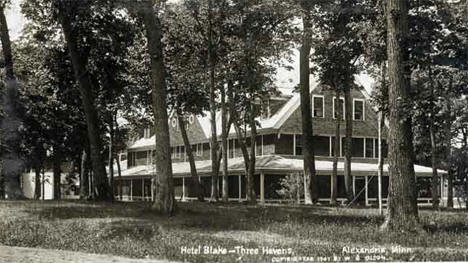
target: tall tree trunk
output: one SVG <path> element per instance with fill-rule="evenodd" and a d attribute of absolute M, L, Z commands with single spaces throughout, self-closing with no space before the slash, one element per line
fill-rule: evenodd
<path fill-rule="evenodd" d="M 212 170 L 211 201 L 218 201 L 219 195 L 218 191 L 219 169 L 219 164 L 217 161 L 217 153 L 219 145 L 218 144 L 216 124 L 216 96 L 215 92 L 216 88 L 215 77 L 215 53 L 214 51 L 212 25 L 213 13 L 212 0 L 208 0 L 208 52 L 209 74 L 209 97 L 211 124 L 211 148 L 212 166 Z"/>
<path fill-rule="evenodd" d="M 334 150 L 333 163 L 333 167 L 331 179 L 331 204 L 336 206 L 337 196 L 337 173 L 338 161 L 340 154 L 340 146 L 341 142 L 340 131 L 341 118 L 342 114 L 342 109 L 340 101 L 340 91 L 338 87 L 334 87 L 336 88 L 336 95 L 335 110 L 336 114 L 335 125 L 335 142 L 333 152 Z"/>
<path fill-rule="evenodd" d="M 384 160 L 382 152 L 382 136 L 383 128 L 385 124 L 385 117 L 384 108 L 382 104 L 378 114 L 378 173 L 378 195 L 379 215 L 383 215 L 382 185 L 382 181 L 383 171 Z M 386 61 L 381 62 L 381 92 L 384 98 L 388 96 L 387 73 Z"/>
<path fill-rule="evenodd" d="M 35 180 L 34 179 L 35 184 L 34 193 L 34 199 L 36 200 L 40 200 L 41 196 L 41 172 L 43 168 L 44 164 L 45 152 L 43 148 L 39 146 L 34 152 L 35 155 L 34 160 Z"/>
<path fill-rule="evenodd" d="M 87 67 L 87 55 L 80 51 L 78 47 L 77 40 L 78 34 L 73 27 L 73 22 L 70 17 L 70 6 L 65 2 L 60 6 L 59 13 L 59 19 L 67 44 L 68 50 L 72 63 L 75 77 L 79 85 L 82 103 L 86 118 L 87 130 L 90 148 L 90 152 L 93 174 L 93 197 L 98 200 L 110 200 L 112 197 L 107 178 L 104 160 L 101 153 L 102 145 L 100 134 L 99 120 L 98 113 L 96 108 L 93 93 L 93 86 L 91 82 Z"/>
<path fill-rule="evenodd" d="M 42 172 L 41 170 L 42 178 L 42 184 L 41 182 L 42 190 L 41 189 L 42 196 L 42 200 L 45 200 L 45 184 L 46 182 L 45 169 L 46 168 L 42 167 Z"/>
<path fill-rule="evenodd" d="M 156 174 L 154 175 L 155 187 L 154 191 L 155 195 L 155 199 L 153 205 L 154 209 L 166 215 L 172 215 L 176 208 L 174 193 L 172 167 L 172 163 L 170 151 L 170 140 L 167 109 L 167 101 L 165 75 L 165 68 L 163 56 L 161 39 L 162 37 L 162 29 L 160 21 L 156 14 L 159 10 L 155 4 L 154 8 L 150 1 L 143 1 L 143 7 L 138 9 L 139 14 L 142 19 L 145 26 L 146 33 L 146 37 L 148 41 L 148 49 L 151 61 L 151 71 L 153 110 L 155 121 L 155 128 L 156 146 L 155 150 L 156 168 Z"/>
<path fill-rule="evenodd" d="M 438 182 L 439 180 L 437 170 L 436 147 L 436 141 L 434 127 L 434 122 L 435 114 L 434 109 L 435 105 L 434 100 L 435 100 L 434 95 L 434 83 L 432 73 L 432 68 L 433 67 L 429 66 L 429 81 L 431 97 L 431 115 L 429 121 L 430 122 L 429 129 L 431 145 L 431 154 L 432 176 L 431 190 L 432 200 L 432 205 L 433 209 L 439 209 L 439 195 L 438 186 L 439 186 Z"/>
<path fill-rule="evenodd" d="M 233 121 L 236 134 L 238 139 L 239 147 L 241 150 L 243 157 L 244 160 L 246 173 L 248 173 L 248 167 L 250 163 L 250 159 L 249 154 L 246 143 L 245 138 L 242 133 L 241 129 L 237 121 L 235 121 L 234 123 Z"/>
<path fill-rule="evenodd" d="M 439 207 L 439 177 L 437 171 L 436 150 L 436 146 L 433 121 L 431 118 L 429 129 L 431 145 L 431 153 L 432 175 L 431 191 L 432 199 L 432 208 L 434 209 L 438 209 Z"/>
<path fill-rule="evenodd" d="M 120 162 L 120 157 L 119 153 L 114 153 L 114 159 L 116 163 L 117 167 L 117 174 L 119 179 L 118 188 L 118 192 L 119 200 L 122 200 L 122 174 Z M 117 114 L 114 115 L 115 132 L 116 136 L 119 136 L 120 132 L 119 129 L 119 125 L 117 121 Z"/>
<path fill-rule="evenodd" d="M 229 200 L 228 181 L 228 137 L 230 126 L 227 119 L 226 92 L 223 87 L 219 90 L 221 90 L 221 106 L 222 128 L 222 160 L 223 158 L 222 167 L 223 180 L 222 187 L 222 198 L 225 203 Z"/>
<path fill-rule="evenodd" d="M 186 118 L 184 116 L 178 113 L 177 116 L 178 122 L 186 151 L 186 155 L 187 155 L 190 167 L 191 174 L 192 180 L 192 185 L 196 195 L 198 199 L 198 201 L 203 202 L 204 200 L 204 195 L 201 189 L 202 189 L 197 172 L 196 166 L 195 163 L 195 159 L 193 155 L 193 151 L 186 131 L 186 122 L 184 118 Z"/>
<path fill-rule="evenodd" d="M 81 159 L 80 180 L 80 199 L 88 199 L 89 197 L 89 178 L 88 159 L 88 155 L 87 151 L 83 148 Z"/>
<path fill-rule="evenodd" d="M 301 183 L 301 175 L 302 174 L 299 173 L 295 174 L 296 178 L 295 176 L 296 190 L 296 204 L 299 205 L 300 205 L 301 201 L 301 193 L 300 189 Z"/>
<path fill-rule="evenodd" d="M 1 125 L 2 137 L 2 155 L 1 153 L 2 163 L 3 190 L 5 199 L 20 199 L 24 198 L 20 184 L 20 179 L 24 164 L 20 156 L 20 151 L 21 137 L 19 133 L 19 129 L 22 124 L 21 116 L 19 112 L 20 106 L 18 83 L 14 74 L 10 39 L 8 31 L 8 27 L 4 12 L 4 2 L 0 6 L 0 38 L 2 45 L 3 56 L 6 76 L 5 81 L 5 86 L 2 92 L 2 98 L 3 116 Z"/>
<path fill-rule="evenodd" d="M 4 200 L 5 199 L 4 184 L 4 180 L 2 164 L 2 160 L 0 157 L 0 200 Z M 1 132 L 0 131 L 0 135 L 1 137 Z M 1 141 L 1 138 L 0 139 Z"/>
<path fill-rule="evenodd" d="M 247 202 L 252 203 L 256 203 L 256 195 L 254 186 L 254 182 L 256 155 L 256 138 L 257 134 L 256 129 L 256 123 L 255 121 L 256 111 L 253 97 L 250 102 L 250 108 L 249 124 L 251 129 L 250 140 L 250 160 L 248 168 L 247 181 Z"/>
<path fill-rule="evenodd" d="M 61 153 L 59 149 L 58 151 L 58 146 L 54 146 L 53 149 L 53 199 L 56 200 L 60 200 L 61 198 Z"/>
<path fill-rule="evenodd" d="M 111 199 L 113 200 L 115 195 L 114 192 L 114 166 L 113 168 L 114 162 L 114 146 L 113 148 L 114 140 L 114 117 L 112 112 L 109 119 L 109 142 L 108 149 L 109 153 L 108 157 L 109 173 L 109 184 L 111 192 L 112 197 Z"/>
<path fill-rule="evenodd" d="M 248 150 L 246 145 L 245 138 L 242 134 L 242 132 L 238 122 L 238 119 L 237 119 L 233 121 L 234 126 L 238 140 L 239 147 L 241 150 L 244 161 L 245 171 L 245 176 L 247 179 L 247 177 L 249 173 L 250 159 Z M 248 187 L 246 187 L 246 198 L 248 198 Z M 233 110 L 233 114 L 235 114 L 234 112 Z"/>
<path fill-rule="evenodd" d="M 114 156 L 116 164 L 117 164 L 117 172 L 119 180 L 118 183 L 118 192 L 119 200 L 122 200 L 122 175 L 120 163 L 120 156 L 117 154 L 118 155 Z"/>
<path fill-rule="evenodd" d="M 447 207 L 449 208 L 453 208 L 453 171 L 450 169 L 448 169 L 447 182 Z"/>
<path fill-rule="evenodd" d="M 379 211 L 379 215 L 383 215 L 383 208 L 382 185 L 383 169 L 384 161 L 382 147 L 382 130 L 384 126 L 385 122 L 384 121 L 384 114 L 382 110 L 378 113 L 378 144 L 378 197 Z"/>
<path fill-rule="evenodd" d="M 300 89 L 301 105 L 302 127 L 303 152 L 304 182 L 304 186 L 305 204 L 311 204 L 316 202 L 318 198 L 317 192 L 318 188 L 315 167 L 315 158 L 314 147 L 313 126 L 311 112 L 310 83 L 310 69 L 309 65 L 310 61 L 311 41 L 311 28 L 312 26 L 309 11 L 307 10 L 303 10 L 303 25 L 304 31 L 302 39 L 302 45 L 300 48 Z"/>
<path fill-rule="evenodd" d="M 409 79 L 410 71 L 408 61 L 408 1 L 404 0 L 388 0 L 386 12 L 387 28 L 387 45 L 389 88 L 389 128 L 388 132 L 389 150 L 388 158 L 389 168 L 389 183 L 388 212 L 384 223 L 382 229 L 396 231 L 421 232 L 422 228 L 419 223 L 417 200 L 417 195 L 416 180 L 414 170 L 413 150 L 411 124 L 411 119 L 405 110 L 405 105 L 410 99 L 409 95 L 410 85 Z"/>
<path fill-rule="evenodd" d="M 449 164 L 445 167 L 448 171 L 447 178 L 447 207 L 449 208 L 453 208 L 453 172 Z M 450 119 L 447 126 L 446 124 L 446 142 L 447 156 L 450 158 L 452 155 L 452 148 L 451 144 L 452 134 L 451 135 L 452 129 L 452 124 Z M 446 94 L 447 111 L 452 114 L 452 109 L 451 100 L 448 94 Z M 454 78 L 450 77 L 449 82 L 449 90 L 452 90 L 453 79 Z"/>
<path fill-rule="evenodd" d="M 40 164 L 38 163 L 36 163 L 34 168 L 35 174 L 35 181 L 34 194 L 34 198 L 35 200 L 39 200 L 41 196 L 41 170 L 42 168 Z"/>
<path fill-rule="evenodd" d="M 345 130 L 344 165 L 344 173 L 345 187 L 347 199 L 348 203 L 353 202 L 354 196 L 352 185 L 351 163 L 352 161 L 352 126 L 353 122 L 352 117 L 352 105 L 351 88 L 348 83 L 344 85 L 345 105 Z"/>

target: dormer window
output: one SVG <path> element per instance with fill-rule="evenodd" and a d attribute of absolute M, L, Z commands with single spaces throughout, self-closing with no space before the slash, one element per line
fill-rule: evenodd
<path fill-rule="evenodd" d="M 261 119 L 268 119 L 271 115 L 270 102 L 269 98 L 268 100 L 264 100 L 261 105 Z"/>
<path fill-rule="evenodd" d="M 203 144 L 201 143 L 197 144 L 196 145 L 196 155 L 198 156 L 202 156 L 203 154 Z"/>
<path fill-rule="evenodd" d="M 345 103 L 344 103 L 345 101 L 343 97 L 340 97 L 340 102 L 342 110 L 341 112 L 341 116 L 344 121 L 345 118 Z M 335 106 L 337 102 L 337 98 L 335 96 L 333 99 L 333 118 L 336 119 L 337 117 L 337 113 L 335 109 L 336 108 Z"/>
<path fill-rule="evenodd" d="M 145 128 L 144 131 L 144 138 L 150 138 L 151 136 L 151 129 L 149 128 Z"/>
<path fill-rule="evenodd" d="M 312 117 L 320 118 L 324 118 L 324 110 L 325 112 L 324 103 L 324 97 L 319 95 L 313 95 L 312 102 Z"/>
<path fill-rule="evenodd" d="M 353 102 L 353 119 L 356 120 L 364 120 L 365 116 L 365 107 L 364 100 L 362 99 L 354 99 Z"/>

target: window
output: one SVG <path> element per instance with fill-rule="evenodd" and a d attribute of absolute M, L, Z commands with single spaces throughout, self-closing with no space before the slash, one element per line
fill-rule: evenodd
<path fill-rule="evenodd" d="M 365 157 L 368 158 L 374 158 L 374 147 L 373 142 L 374 144 L 374 139 L 372 138 L 366 138 L 365 141 Z"/>
<path fill-rule="evenodd" d="M 378 138 L 374 138 L 374 158 L 379 158 L 379 143 Z"/>
<path fill-rule="evenodd" d="M 344 98 L 340 97 L 340 102 L 342 111 L 341 112 L 342 118 L 344 121 L 345 117 L 345 107 Z M 335 110 L 336 107 L 335 106 L 337 102 L 337 98 L 335 96 L 333 99 L 333 118 L 336 119 L 337 113 Z"/>
<path fill-rule="evenodd" d="M 386 140 L 382 139 L 382 154 L 384 158 L 387 158 L 388 152 L 388 145 Z M 379 151 L 378 140 L 376 137 L 375 142 L 375 158 L 378 158 L 379 156 Z"/>
<path fill-rule="evenodd" d="M 139 151 L 137 152 L 136 153 L 136 158 L 139 159 L 146 159 L 147 157 L 147 151 Z"/>
<path fill-rule="evenodd" d="M 181 147 L 177 146 L 176 147 L 176 158 L 180 158 L 181 154 Z"/>
<path fill-rule="evenodd" d="M 228 158 L 234 158 L 235 154 L 235 140 L 229 140 L 228 143 Z"/>
<path fill-rule="evenodd" d="M 150 128 L 145 128 L 144 131 L 144 138 L 150 138 Z"/>
<path fill-rule="evenodd" d="M 329 137 L 321 136 L 314 136 L 314 146 L 315 154 L 318 156 L 329 156 L 330 146 L 330 141 Z"/>
<path fill-rule="evenodd" d="M 302 155 L 302 135 L 296 134 L 294 137 L 295 142 L 294 147 L 295 147 L 294 150 L 294 155 Z"/>
<path fill-rule="evenodd" d="M 271 116 L 270 107 L 270 100 L 268 99 L 269 100 L 264 100 L 261 105 L 261 119 L 266 119 L 270 117 Z"/>
<path fill-rule="evenodd" d="M 263 154 L 263 135 L 259 136 L 257 136 L 256 139 L 255 143 L 256 151 L 255 149 L 256 155 L 257 156 L 262 156 Z"/>
<path fill-rule="evenodd" d="M 383 158 L 387 158 L 388 156 L 388 145 L 386 140 L 382 139 L 382 152 Z"/>
<path fill-rule="evenodd" d="M 364 100 L 360 99 L 354 99 L 353 102 L 353 119 L 356 120 L 364 120 L 365 115 L 364 108 Z"/>
<path fill-rule="evenodd" d="M 364 157 L 364 138 L 352 138 L 352 144 L 351 153 L 352 157 L 360 157 L 360 158 Z"/>
<path fill-rule="evenodd" d="M 128 167 L 130 167 L 134 166 L 134 152 L 128 152 Z"/>
<path fill-rule="evenodd" d="M 333 135 L 331 138 L 331 156 L 335 156 L 335 138 Z M 342 145 L 338 145 L 339 150 L 340 154 L 337 156 L 341 156 L 341 150 L 342 146 L 341 148 Z M 338 140 L 338 144 L 340 141 L 342 140 Z"/>
<path fill-rule="evenodd" d="M 171 148 L 172 152 L 171 156 L 175 159 L 180 158 L 181 154 L 181 150 L 183 150 L 178 146 L 173 147 Z"/>
<path fill-rule="evenodd" d="M 364 157 L 364 138 L 352 138 L 351 152 L 351 156 L 360 158 Z M 341 156 L 343 156 L 345 155 L 346 147 L 347 147 L 346 142 L 346 137 L 342 137 L 341 140 L 342 145 L 341 150 Z"/>
<path fill-rule="evenodd" d="M 324 118 L 324 98 L 323 96 L 313 95 L 312 106 L 313 111 L 312 112 L 312 117 Z"/>
<path fill-rule="evenodd" d="M 203 154 L 203 145 L 201 142 L 200 144 L 196 144 L 196 156 L 202 156 Z"/>

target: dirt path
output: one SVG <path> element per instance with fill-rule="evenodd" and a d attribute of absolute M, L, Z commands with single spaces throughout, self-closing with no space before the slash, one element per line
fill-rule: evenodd
<path fill-rule="evenodd" d="M 31 248 L 0 246 L 0 262 L 5 263 L 169 263 L 169 261 L 161 260 L 138 259 L 134 259 L 115 256 L 85 253 L 80 252 L 68 251 L 49 249 Z"/>

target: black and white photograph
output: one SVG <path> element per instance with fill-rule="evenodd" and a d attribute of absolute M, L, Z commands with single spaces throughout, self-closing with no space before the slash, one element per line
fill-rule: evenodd
<path fill-rule="evenodd" d="M 468 262 L 468 0 L 0 0 L 0 263 L 212 263 L 413 262 Z"/>

